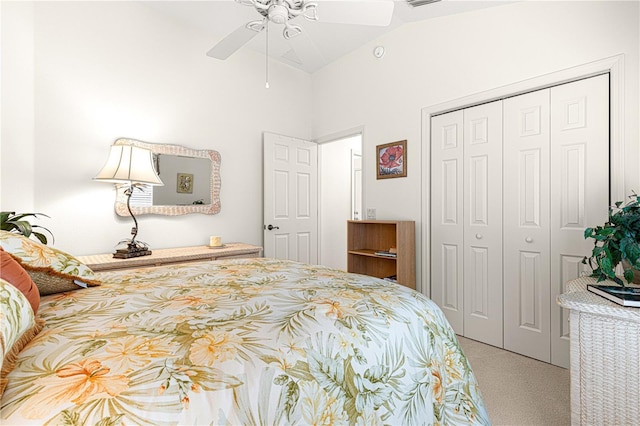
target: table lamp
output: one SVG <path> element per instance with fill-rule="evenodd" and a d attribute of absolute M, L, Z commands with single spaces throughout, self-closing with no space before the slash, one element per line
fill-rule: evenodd
<path fill-rule="evenodd" d="M 130 206 L 130 198 L 135 189 L 142 190 L 141 185 L 164 185 L 153 166 L 153 155 L 150 150 L 128 145 L 112 145 L 107 162 L 94 180 L 118 184 L 118 186 L 126 186 L 124 193 L 127 198 L 127 208 L 134 222 L 131 232 L 132 238 L 124 240 L 118 244 L 127 242 L 127 248 L 117 249 L 113 256 L 115 258 L 130 258 L 148 255 L 152 254 L 147 244 L 136 240 L 138 229 L 138 224 Z"/>

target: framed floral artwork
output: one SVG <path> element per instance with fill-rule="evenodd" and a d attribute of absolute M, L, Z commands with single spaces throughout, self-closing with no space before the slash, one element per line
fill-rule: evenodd
<path fill-rule="evenodd" d="M 180 193 L 189 193 L 189 194 L 193 193 L 193 174 L 182 173 L 178 173 L 177 178 L 177 192 Z"/>
<path fill-rule="evenodd" d="M 407 177 L 406 156 L 406 140 L 395 142 L 377 146 L 377 179 L 403 177 Z"/>

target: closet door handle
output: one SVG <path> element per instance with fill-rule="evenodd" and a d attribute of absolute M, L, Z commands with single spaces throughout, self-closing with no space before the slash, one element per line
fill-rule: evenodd
<path fill-rule="evenodd" d="M 534 242 L 533 241 L 533 238 L 532 238 L 528 236 L 528 237 L 525 238 L 525 242 L 530 243 Z"/>
<path fill-rule="evenodd" d="M 476 240 L 477 238 L 478 240 L 483 238 L 484 237 L 480 234 L 478 232 L 475 236 Z"/>

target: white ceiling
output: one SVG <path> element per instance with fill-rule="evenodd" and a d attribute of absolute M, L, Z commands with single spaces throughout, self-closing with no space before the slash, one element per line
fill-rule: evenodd
<path fill-rule="evenodd" d="M 404 0 L 399 1 L 387 0 L 394 2 L 394 11 L 390 26 L 384 27 L 323 23 L 321 15 L 318 21 L 308 21 L 300 17 L 296 18 L 295 23 L 301 27 L 321 55 L 312 63 L 301 64 L 292 60 L 291 42 L 282 38 L 282 25 L 269 24 L 269 57 L 305 71 L 312 73 L 383 34 L 410 22 L 428 19 L 511 3 L 518 0 L 492 0 L 488 1 L 476 0 L 446 0 L 414 8 L 408 5 Z M 252 7 L 243 5 L 231 0 L 193 1 L 158 1 L 143 2 L 146 6 L 163 13 L 211 36 L 211 48 L 221 39 L 249 21 L 260 19 L 261 15 Z M 251 49 L 264 54 L 266 41 L 263 31 L 241 49 Z M 361 0 L 343 0 L 347 1 L 363 1 Z M 211 57 L 212 62 L 218 60 Z"/>

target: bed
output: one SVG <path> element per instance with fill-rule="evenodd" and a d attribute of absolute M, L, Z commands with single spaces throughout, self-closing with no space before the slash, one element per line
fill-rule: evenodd
<path fill-rule="evenodd" d="M 454 334 L 437 305 L 419 293 L 384 280 L 296 262 L 261 258 L 204 262 L 98 273 L 94 276 L 101 285 L 42 296 L 37 316 L 45 325 L 18 354 L 1 399 L 0 424 L 58 424 L 99 425 L 136 424 L 171 425 L 177 424 L 214 425 L 356 424 L 361 425 L 490 424 L 473 372 Z"/>

